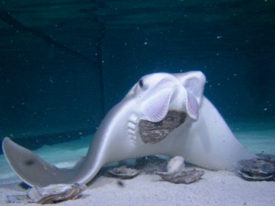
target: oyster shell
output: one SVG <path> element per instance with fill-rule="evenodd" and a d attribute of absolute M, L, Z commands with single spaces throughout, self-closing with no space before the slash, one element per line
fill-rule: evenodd
<path fill-rule="evenodd" d="M 29 203 L 48 204 L 55 203 L 64 201 L 69 200 L 77 199 L 86 188 L 86 186 L 82 184 L 75 183 L 73 184 L 56 184 L 41 188 L 37 187 L 32 188 L 27 191 L 27 195 L 13 195 L 7 196 L 9 204 L 10 203 Z"/>
<path fill-rule="evenodd" d="M 198 171 L 195 169 L 187 171 L 184 171 L 185 167 L 184 160 L 184 158 L 180 156 L 176 156 L 171 159 L 170 160 L 167 165 L 167 172 L 156 172 L 156 174 L 160 176 L 163 180 L 173 183 L 178 184 L 184 183 L 185 184 L 189 184 L 197 181 L 201 179 L 201 178 L 204 173 L 204 171 Z"/>
<path fill-rule="evenodd" d="M 139 125 L 139 133 L 142 140 L 145 143 L 155 144 L 160 142 L 167 137 L 169 133 L 170 133 L 176 128 L 180 126 L 185 120 L 187 116 L 188 115 L 184 112 L 172 110 L 173 111 L 168 111 L 168 112 L 164 119 L 158 122 L 152 122 L 145 120 L 140 120 Z"/>
<path fill-rule="evenodd" d="M 187 171 L 182 171 L 173 173 L 165 172 L 157 172 L 156 174 L 160 176 L 163 180 L 173 183 L 178 184 L 183 184 L 181 183 L 188 184 L 196 182 L 201 179 L 201 178 L 204 173 L 204 171 L 199 171 L 195 169 Z"/>
<path fill-rule="evenodd" d="M 246 180 L 253 181 L 275 180 L 275 157 L 274 155 L 262 154 L 258 154 L 256 158 L 251 159 L 247 160 L 240 160 L 238 163 L 238 168 L 237 172 L 242 178 Z"/>
<path fill-rule="evenodd" d="M 125 166 L 119 166 L 121 167 L 116 167 L 111 169 L 107 171 L 108 174 L 114 177 L 117 177 L 123 179 L 129 179 L 133 178 L 139 174 L 140 174 L 141 171 L 134 169 L 128 168 Z"/>

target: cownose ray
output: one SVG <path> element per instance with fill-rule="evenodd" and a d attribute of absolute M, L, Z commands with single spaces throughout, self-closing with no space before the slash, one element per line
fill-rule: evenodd
<path fill-rule="evenodd" d="M 236 165 L 237 161 L 241 159 L 251 158 L 255 155 L 244 147 L 235 137 L 220 114 L 212 104 L 203 94 L 204 87 L 206 79 L 203 73 L 199 71 L 192 71 L 190 72 L 173 74 L 165 73 L 155 73 L 144 76 L 133 86 L 125 97 L 116 105 L 110 110 L 103 120 L 95 134 L 86 156 L 79 161 L 74 167 L 69 169 L 59 168 L 46 162 L 33 152 L 14 143 L 10 138 L 6 137 L 3 141 L 2 145 L 5 156 L 12 168 L 23 181 L 29 185 L 42 187 L 50 184 L 67 183 L 89 183 L 104 164 L 131 158 L 152 155 L 183 156 L 185 161 L 202 167 L 215 170 L 226 169 L 233 169 Z"/>

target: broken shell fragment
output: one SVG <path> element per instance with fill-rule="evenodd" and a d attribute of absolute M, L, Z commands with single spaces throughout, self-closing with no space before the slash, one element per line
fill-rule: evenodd
<path fill-rule="evenodd" d="M 172 158 L 171 158 L 167 165 L 167 172 L 172 173 L 183 171 L 185 167 L 184 160 L 184 158 L 180 156 L 176 156 Z"/>

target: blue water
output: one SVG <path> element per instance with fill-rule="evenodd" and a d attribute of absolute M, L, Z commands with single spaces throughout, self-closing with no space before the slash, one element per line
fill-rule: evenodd
<path fill-rule="evenodd" d="M 0 45 L 0 140 L 6 136 L 16 139 L 19 143 L 33 149 L 48 145 L 79 139 L 81 136 L 94 133 L 107 111 L 120 101 L 141 76 L 155 72 L 167 72 L 171 73 L 198 70 L 202 71 L 207 77 L 204 94 L 211 100 L 234 131 L 239 132 L 238 128 L 245 126 L 241 131 L 250 131 L 249 135 L 239 135 L 246 141 L 257 140 L 260 144 L 275 136 L 272 132 L 275 125 L 275 64 L 274 60 L 275 50 L 275 26 L 274 1 L 252 1 L 248 2 L 228 1 L 219 2 L 209 1 L 121 1 L 110 1 L 63 4 L 59 3 L 44 4 L 35 2 L 3 2 L 0 14 Z"/>
<path fill-rule="evenodd" d="M 72 167 L 78 159 L 85 155 L 94 134 L 106 113 L 125 96 L 130 89 L 143 75 L 156 72 L 176 73 L 197 70 L 203 71 L 207 78 L 204 93 L 220 112 L 240 142 L 255 153 L 275 154 L 275 9 L 275 2 L 271 0 L 246 1 L 228 0 L 223 1 L 139 0 L 67 1 L 10 1 L 0 1 L 0 142 L 7 135 L 21 145 L 32 150 L 47 161 L 59 167 Z M 191 203 L 199 205 L 201 199 L 210 205 L 225 205 L 232 200 L 244 205 L 255 202 L 270 206 L 274 200 L 272 195 L 273 182 L 250 182 L 239 187 L 243 192 L 237 195 L 232 178 L 238 178 L 237 183 L 243 181 L 232 172 L 219 173 L 225 180 L 215 179 L 215 172 L 206 170 L 206 178 L 201 181 L 202 185 L 189 185 L 178 191 L 191 191 L 194 196 L 180 198 L 191 198 Z M 25 192 L 17 175 L 13 172 L 1 151 L 0 156 L 0 187 L 2 204 L 7 195 Z M 215 187 L 215 182 L 228 196 L 217 199 L 215 189 L 199 192 L 205 188 Z M 93 193 L 102 191 L 94 187 L 90 198 L 105 203 Z M 153 196 L 159 198 L 172 199 L 166 191 Z M 103 188 L 102 195 L 108 194 L 117 197 Z M 178 197 L 172 197 L 176 203 Z M 150 180 L 149 184 L 158 182 Z M 137 184 L 148 184 L 141 181 Z"/>

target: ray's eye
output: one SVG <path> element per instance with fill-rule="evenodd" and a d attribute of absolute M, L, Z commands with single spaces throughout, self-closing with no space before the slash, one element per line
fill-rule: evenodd
<path fill-rule="evenodd" d="M 142 89 L 144 85 L 144 83 L 142 79 L 141 78 L 139 81 L 139 85 Z"/>

